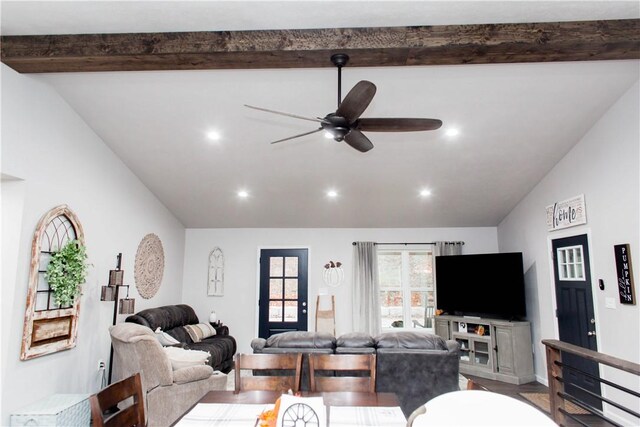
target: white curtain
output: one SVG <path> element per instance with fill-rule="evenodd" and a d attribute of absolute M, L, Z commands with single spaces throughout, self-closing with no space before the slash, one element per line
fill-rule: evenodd
<path fill-rule="evenodd" d="M 374 242 L 355 242 L 353 249 L 353 284 L 352 288 L 353 304 L 353 330 L 357 332 L 364 332 L 374 336 L 380 334 L 381 330 L 380 294 L 378 281 L 377 250 Z"/>
<path fill-rule="evenodd" d="M 434 266 L 435 264 L 435 256 L 452 255 L 462 255 L 462 247 L 464 244 L 464 242 L 454 242 L 438 241 L 434 243 L 434 253 L 433 251 L 434 259 Z"/>

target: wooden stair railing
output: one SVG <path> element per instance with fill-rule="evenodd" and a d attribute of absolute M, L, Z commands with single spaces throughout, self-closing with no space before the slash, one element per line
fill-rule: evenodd
<path fill-rule="evenodd" d="M 564 392 L 564 386 L 565 382 L 562 372 L 563 367 L 588 375 L 583 371 L 562 363 L 562 353 L 570 353 L 622 372 L 626 372 L 636 376 L 634 383 L 637 387 L 640 382 L 640 364 L 629 361 L 571 344 L 556 340 L 546 339 L 542 341 L 546 348 L 547 372 L 549 385 L 550 411 L 554 422 L 561 426 L 567 426 L 567 417 L 582 425 L 588 425 L 565 409 L 565 401 L 572 403 L 609 424 L 616 426 L 622 425 L 614 420 L 604 412 L 576 397 Z M 633 425 L 640 425 L 640 413 L 636 412 L 640 404 L 640 389 L 633 390 L 601 377 L 592 378 L 607 386 L 627 394 L 631 399 L 636 398 L 639 402 L 630 407 L 602 396 L 596 397 L 601 401 L 626 413 L 636 418 Z"/>

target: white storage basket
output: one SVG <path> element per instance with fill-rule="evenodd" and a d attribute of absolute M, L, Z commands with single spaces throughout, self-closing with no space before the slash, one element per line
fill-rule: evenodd
<path fill-rule="evenodd" d="M 88 394 L 55 394 L 47 398 L 29 405 L 11 415 L 11 426 L 90 426 L 90 407 Z"/>

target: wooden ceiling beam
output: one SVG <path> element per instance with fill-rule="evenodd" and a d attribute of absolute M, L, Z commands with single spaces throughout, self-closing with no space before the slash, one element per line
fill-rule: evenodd
<path fill-rule="evenodd" d="M 330 67 L 330 54 L 341 52 L 351 55 L 349 66 L 357 67 L 380 66 L 438 65 L 535 62 L 640 59 L 640 19 L 618 20 L 536 23 L 328 29 L 202 32 L 7 36 L 1 38 L 1 58 L 3 63 L 22 73 L 160 70 L 291 68 Z"/>

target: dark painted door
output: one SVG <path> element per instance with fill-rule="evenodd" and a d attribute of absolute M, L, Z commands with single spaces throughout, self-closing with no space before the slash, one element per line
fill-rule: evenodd
<path fill-rule="evenodd" d="M 597 351 L 597 344 L 589 259 L 589 248 L 586 234 L 553 240 L 552 242 L 559 336 L 561 341 Z M 601 395 L 600 383 L 589 376 L 599 377 L 599 368 L 597 363 L 585 359 L 574 355 L 563 353 L 562 358 L 564 364 L 577 368 L 588 374 L 583 374 L 570 369 L 563 369 L 563 377 L 565 381 L 565 392 L 575 396 L 597 408 L 602 409 L 602 402 L 579 388 L 587 390 L 597 395 Z"/>
<path fill-rule="evenodd" d="M 307 297 L 307 277 L 308 249 L 262 249 L 260 255 L 260 289 L 259 312 L 259 337 L 265 338 L 278 333 L 289 331 L 307 331 L 308 308 Z"/>

